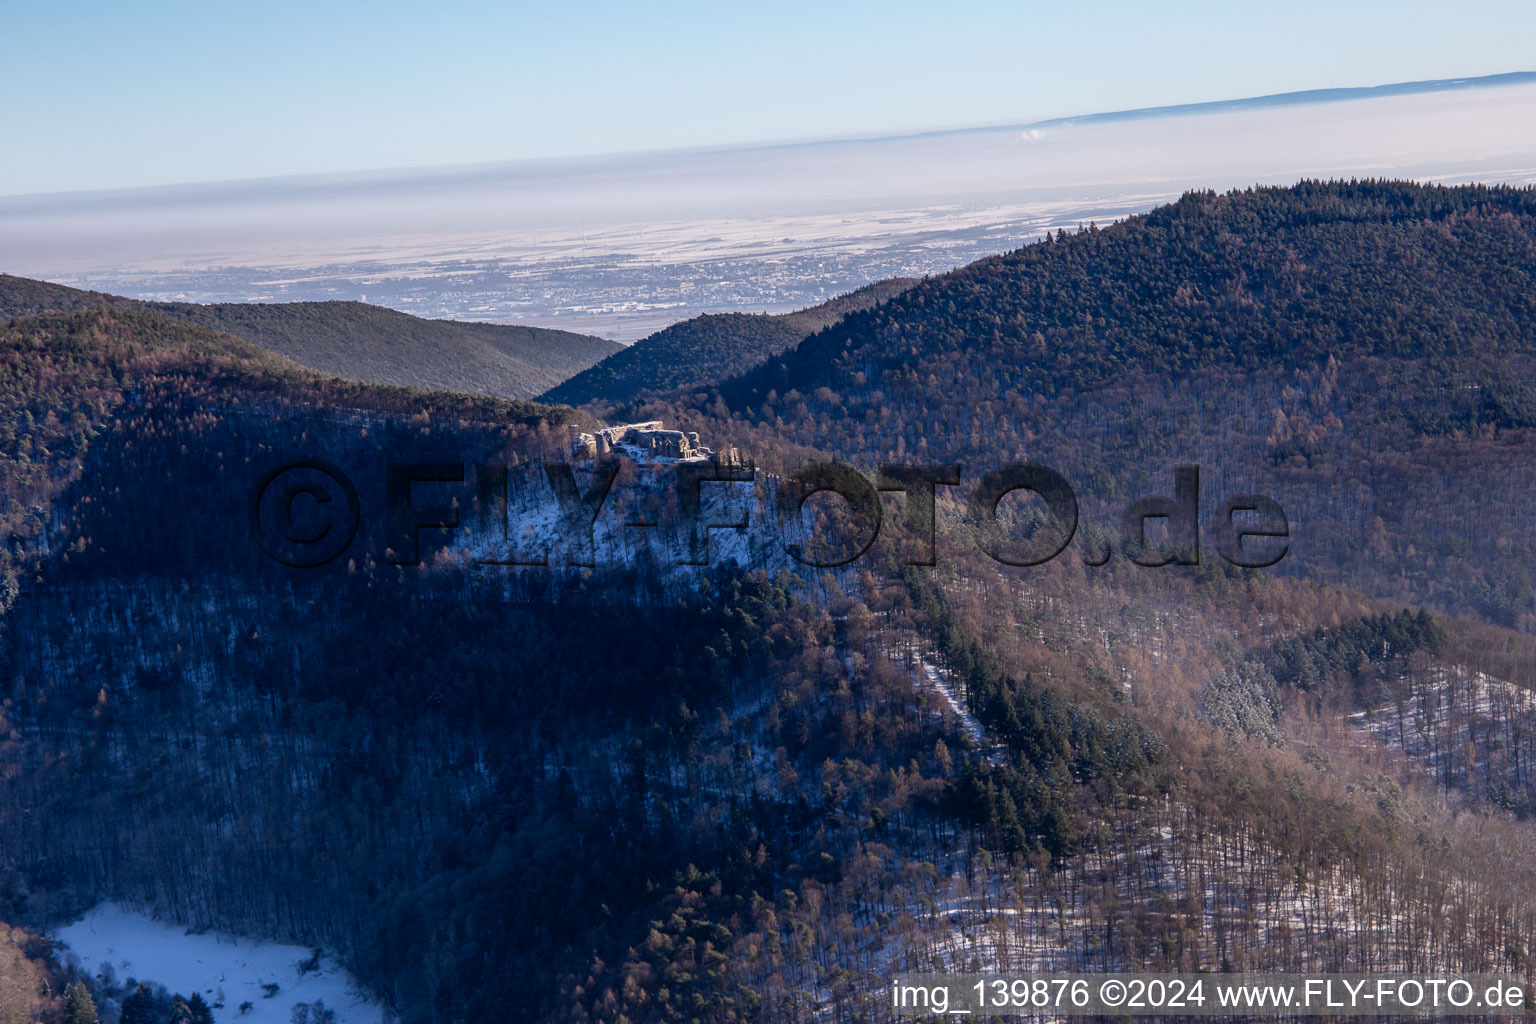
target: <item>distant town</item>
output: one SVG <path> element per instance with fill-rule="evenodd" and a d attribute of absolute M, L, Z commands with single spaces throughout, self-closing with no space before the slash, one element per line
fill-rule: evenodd
<path fill-rule="evenodd" d="M 375 248 L 360 242 L 346 251 L 308 255 L 250 253 L 239 260 L 210 265 L 190 256 L 73 271 L 53 267 L 41 275 L 63 283 L 158 301 L 229 302 L 360 300 L 424 317 L 521 324 L 592 334 L 627 343 L 698 314 L 724 312 L 784 312 L 809 307 L 879 279 L 936 274 L 1024 243 L 1046 231 L 1096 220 L 1101 224 L 1144 208 L 1148 200 L 1139 197 L 1051 204 L 922 209 L 852 217 L 771 217 L 728 223 L 708 219 L 664 229 L 656 225 L 608 232 L 600 238 L 492 234 L 406 242 Z"/>

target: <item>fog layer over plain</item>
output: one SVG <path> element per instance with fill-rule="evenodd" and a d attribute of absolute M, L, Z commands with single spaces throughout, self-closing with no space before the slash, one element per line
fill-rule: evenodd
<path fill-rule="evenodd" d="M 0 199 L 0 263 L 7 271 L 148 298 L 205 301 L 359 298 L 422 315 L 525 323 L 598 333 L 628 341 L 698 312 L 795 309 L 884 276 L 934 273 L 1017 245 L 1044 230 L 1123 217 L 1195 189 L 1290 183 L 1304 177 L 1386 176 L 1446 182 L 1536 182 L 1536 84 L 1516 84 L 1342 101 L 1123 119 L 962 130 L 905 137 L 241 182 Z"/>

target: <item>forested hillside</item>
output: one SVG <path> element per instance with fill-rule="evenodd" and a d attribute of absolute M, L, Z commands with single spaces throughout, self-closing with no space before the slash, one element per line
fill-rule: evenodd
<path fill-rule="evenodd" d="M 1209 368 L 1277 374 L 1334 360 L 1406 359 L 1456 380 L 1472 380 L 1494 360 L 1534 352 L 1530 329 L 1536 306 L 1532 252 L 1536 189 L 1419 186 L 1410 182 L 1311 183 L 1230 194 L 1192 193 L 1179 202 L 1106 229 L 1066 233 L 920 284 L 878 307 L 852 315 L 785 356 L 722 388 L 734 408 L 780 407 L 768 394 L 808 393 L 824 385 L 852 399 L 877 392 L 902 404 L 936 397 L 926 383 L 935 379 L 960 384 L 929 416 L 935 426 L 952 435 L 962 429 L 978 395 L 1016 395 L 1024 401 L 1098 389 L 1173 383 Z"/>
<path fill-rule="evenodd" d="M 1536 269 L 1531 192 L 1342 182 L 1188 198 L 1142 219 L 1056 238 L 911 287 L 718 388 L 635 401 L 636 408 L 757 459 L 751 535 L 795 467 L 834 458 L 861 469 L 960 462 L 959 487 L 938 486 L 933 558 L 920 558 L 904 496 L 888 492 L 881 534 L 864 557 L 833 571 L 799 566 L 770 534 L 743 564 L 673 565 L 660 543 L 686 499 L 665 465 L 624 471 L 649 484 L 595 513 L 614 550 L 590 564 L 480 557 L 522 538 L 505 488 L 566 455 L 576 410 L 330 381 L 233 337 L 130 307 L 21 316 L 0 332 L 8 431 L 0 437 L 10 565 L 0 635 L 0 918 L 42 932 L 109 898 L 180 923 L 319 947 L 338 956 L 404 1023 L 895 1021 L 884 999 L 893 973 L 910 970 L 1495 971 L 1536 978 L 1536 638 L 1531 275 Z M 353 479 L 362 509 L 356 539 L 317 569 L 282 565 L 253 542 L 252 487 L 291 458 L 319 459 Z M 971 490 L 986 472 L 1023 459 L 1053 465 L 1078 493 L 1081 521 L 1062 557 L 1028 568 L 992 560 Z M 1179 464 L 1199 464 L 1202 540 L 1195 564 L 1139 565 L 1117 531 L 1133 497 L 1172 493 Z M 1269 494 L 1286 509 L 1289 552 L 1274 568 L 1240 569 L 1216 550 L 1225 496 Z M 63 955 L 24 941 L 18 974 L 73 983 L 103 1007 L 131 997 L 100 978 L 73 978 Z M 401 537 L 382 510 L 401 461 L 438 466 L 410 498 L 427 514 Z M 1016 542 L 1049 525 L 1020 495 L 1000 507 L 1001 533 Z M 571 490 L 589 494 L 607 469 L 575 465 Z M 538 493 L 544 523 L 587 524 Z M 508 477 L 457 475 L 458 463 L 509 466 Z M 164 1024 L 179 1012 L 168 994 L 143 1019 Z"/>
<path fill-rule="evenodd" d="M 348 301 L 321 302 L 200 304 L 139 301 L 0 274 L 0 318 L 49 311 L 73 311 L 103 306 L 152 312 L 237 336 L 315 370 L 354 381 L 529 399 L 620 349 L 616 343 L 570 332 L 520 326 L 423 319 L 386 308 Z"/>
<path fill-rule="evenodd" d="M 651 402 L 642 413 L 678 419 L 759 453 L 824 451 L 870 466 L 882 461 L 966 464 L 970 487 L 986 470 L 1017 460 L 1044 462 L 1067 476 L 1084 504 L 1085 529 L 1114 532 L 1119 511 L 1139 495 L 1171 492 L 1174 464 L 1201 465 L 1207 530 L 1223 495 L 1258 492 L 1277 498 L 1293 520 L 1307 523 L 1281 568 L 1536 630 L 1536 526 L 1524 497 L 1536 483 L 1524 453 L 1536 406 L 1536 190 L 1354 181 L 1196 195 L 1125 223 L 1052 238 L 919 284 L 877 308 L 859 312 L 696 402 Z"/>
<path fill-rule="evenodd" d="M 543 400 L 572 405 L 600 402 L 621 406 L 641 397 L 712 384 L 750 368 L 770 356 L 778 354 L 853 312 L 875 306 L 915 284 L 911 279 L 895 278 L 875 283 L 812 308 L 784 314 L 706 314 L 667 327 L 608 357 L 540 396 Z"/>
<path fill-rule="evenodd" d="M 130 307 L 41 314 L 14 319 L 0 328 L 0 493 L 7 499 L 0 527 L 0 614 L 15 598 L 26 564 L 44 557 L 60 538 L 56 529 L 83 510 L 73 502 L 59 503 L 66 490 L 79 481 L 89 458 L 125 474 L 128 486 L 148 487 L 132 520 L 142 518 L 144 501 L 169 510 L 154 538 L 138 534 L 127 519 L 118 524 L 125 539 L 122 552 L 149 565 L 168 556 L 169 546 L 209 536 L 185 530 L 184 514 L 196 486 L 192 473 L 198 461 L 186 452 L 167 452 L 148 486 L 143 463 L 105 457 L 91 448 L 123 430 L 160 401 L 171 402 L 171 419 L 217 404 L 225 415 L 260 416 L 258 410 L 302 412 L 318 406 L 355 416 L 466 418 L 493 425 L 501 433 L 526 437 L 576 420 L 571 410 L 500 399 L 355 384 L 324 377 L 242 340 Z M 236 509 L 247 497 L 235 488 L 215 489 L 202 502 Z M 285 435 L 274 423 L 254 453 L 279 446 L 284 435 L 298 448 L 303 429 Z M 224 468 L 222 457 L 209 472 Z"/>

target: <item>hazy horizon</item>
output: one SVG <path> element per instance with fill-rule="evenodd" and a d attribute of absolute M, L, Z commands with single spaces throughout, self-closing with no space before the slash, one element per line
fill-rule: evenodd
<path fill-rule="evenodd" d="M 1032 120 L 1002 123 L 962 123 L 905 130 L 853 132 L 838 135 L 767 138 L 715 144 L 546 155 L 538 157 L 459 162 L 422 162 L 403 165 L 283 174 L 172 181 L 155 184 L 0 193 L 0 202 L 89 202 L 95 199 L 216 192 L 224 188 L 283 190 L 298 185 L 347 188 L 360 184 L 413 181 L 475 173 L 573 169 L 615 161 L 750 153 L 841 144 L 864 144 L 1015 130 L 1049 130 L 1067 126 L 1146 118 L 1194 116 L 1278 106 L 1298 106 L 1536 83 L 1536 70 L 1514 70 L 1480 75 L 1360 85 L 1307 88 L 1248 96 L 1213 98 L 1177 104 L 1086 111 Z"/>
<path fill-rule="evenodd" d="M 1440 4 L 1377 0 L 1353 5 L 1297 0 L 1278 19 L 1269 10 L 1194 0 L 1175 13 L 1121 0 L 1091 5 L 1020 4 L 989 0 L 941 12 L 922 4 L 857 0 L 835 5 L 789 0 L 766 19 L 757 11 L 692 3 L 535 5 L 450 0 L 426 10 L 406 5 L 277 1 L 251 8 L 170 0 L 132 7 L 93 0 L 23 2 L 6 10 L 7 58 L 0 79 L 25 99 L 0 113 L 0 135 L 19 158 L 0 166 L 0 195 L 548 158 L 755 144 L 761 140 L 900 134 L 959 125 L 1007 125 L 1080 114 L 1290 92 L 1488 74 L 1530 67 L 1536 11 L 1517 0 L 1483 0 L 1448 17 Z"/>
<path fill-rule="evenodd" d="M 1368 176 L 1523 184 L 1536 181 L 1536 132 L 1517 126 L 1536 124 L 1536 75 L 1434 91 L 1407 87 L 1324 102 L 1213 101 L 1193 109 L 1085 116 L 1058 121 L 799 144 L 729 147 L 65 194 L 0 198 L 0 269 L 144 298 L 231 302 L 357 297 L 422 315 L 563 327 L 628 341 L 702 311 L 796 309 L 884 276 L 936 273 L 1067 225 L 1118 219 L 1195 189 L 1291 183 L 1300 178 Z"/>

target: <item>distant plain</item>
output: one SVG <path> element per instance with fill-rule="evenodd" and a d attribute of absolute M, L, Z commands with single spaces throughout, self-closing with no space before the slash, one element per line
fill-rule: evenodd
<path fill-rule="evenodd" d="M 143 298 L 202 302 L 361 299 L 423 316 L 515 323 L 596 334 L 627 343 L 699 313 L 799 309 L 883 277 L 934 274 L 1022 244 L 1046 231 L 1112 221 L 1169 201 L 1189 189 L 1292 183 L 1301 178 L 1400 177 L 1425 181 L 1530 184 L 1536 174 L 1536 83 L 1520 81 L 1329 101 L 1285 102 L 943 131 L 907 136 L 471 166 L 0 198 L 0 270 Z"/>

